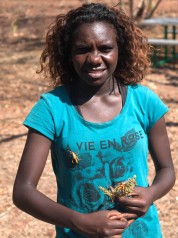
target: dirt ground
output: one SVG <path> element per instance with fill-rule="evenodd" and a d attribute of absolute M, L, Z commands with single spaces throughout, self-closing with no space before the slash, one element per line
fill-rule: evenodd
<path fill-rule="evenodd" d="M 83 1 L 76 0 L 64 1 L 43 1 L 8 0 L 4 1 L 0 1 L 0 23 L 1 27 L 0 32 L 0 94 L 1 103 L 0 124 L 1 131 L 0 140 L 0 198 L 0 238 L 21 238 L 25 237 L 36 238 L 54 238 L 55 234 L 53 226 L 37 220 L 19 210 L 13 205 L 11 197 L 13 184 L 17 168 L 24 145 L 27 131 L 22 123 L 27 114 L 42 92 L 49 90 L 48 82 L 46 82 L 35 73 L 39 66 L 39 58 L 43 46 L 46 27 L 56 14 L 65 12 L 75 6 L 80 5 Z M 174 62 L 157 69 L 152 69 L 150 73 L 145 79 L 143 83 L 156 92 L 168 106 L 170 110 L 166 117 L 166 121 L 173 159 L 175 165 L 176 173 L 178 173 L 178 105 L 178 62 Z M 178 181 L 172 190 L 165 196 L 156 202 L 163 232 L 165 238 L 178 238 Z M 39 189 L 52 199 L 56 199 L 56 193 L 55 180 L 51 166 L 50 155 L 39 185 Z M 162 16 L 177 16 L 176 7 L 178 4 L 178 0 L 162 1 L 165 3 L 160 6 L 158 14 Z M 149 158 L 150 171 L 149 174 L 149 181 L 153 177 L 154 171 L 152 163 Z M 151 34 L 150 27 L 144 30 Z M 116 3 L 116 1 L 110 1 L 111 5 Z"/>

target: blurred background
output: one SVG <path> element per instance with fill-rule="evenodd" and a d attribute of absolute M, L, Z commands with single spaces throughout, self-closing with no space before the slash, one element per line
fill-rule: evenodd
<path fill-rule="evenodd" d="M 23 121 L 33 105 L 38 99 L 41 93 L 50 89 L 49 83 L 35 73 L 39 68 L 39 58 L 44 45 L 45 34 L 49 25 L 53 20 L 57 14 L 65 13 L 70 9 L 93 1 L 72 0 L 68 1 L 62 0 L 50 0 L 46 1 L 30 0 L 0 0 L 0 105 L 0 126 L 1 130 L 0 139 L 0 225 L 0 238 L 21 238 L 25 237 L 34 238 L 55 238 L 54 226 L 39 221 L 17 209 L 12 202 L 12 190 L 14 179 L 26 138 L 27 129 L 22 125 Z M 147 86 L 157 93 L 170 109 L 169 113 L 166 116 L 166 120 L 171 147 L 176 173 L 178 172 L 178 67 L 178 60 L 176 59 L 178 52 L 177 46 L 169 45 L 156 45 L 157 49 L 156 58 L 152 59 L 153 63 L 149 73 L 144 79 L 143 84 Z M 122 8 L 141 28 L 149 38 L 160 39 L 171 38 L 178 39 L 178 26 L 169 27 L 165 36 L 165 25 L 156 24 L 154 25 L 144 24 L 146 19 L 155 18 L 169 18 L 178 19 L 178 0 L 120 0 L 114 1 L 108 0 L 95 2 L 107 3 L 110 6 L 115 6 L 119 9 Z M 178 183 L 176 183 L 172 190 L 165 196 L 156 202 L 158 209 L 164 238 L 178 238 L 178 228 L 177 224 L 178 216 Z M 46 167 L 39 184 L 39 189 L 52 199 L 56 200 L 56 194 L 55 179 L 53 173 L 49 156 Z M 153 165 L 149 157 L 150 172 L 149 170 L 149 180 L 151 181 L 154 175 Z"/>

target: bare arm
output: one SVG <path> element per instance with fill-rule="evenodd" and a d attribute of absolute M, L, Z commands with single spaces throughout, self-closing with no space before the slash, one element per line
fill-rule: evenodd
<path fill-rule="evenodd" d="M 52 224 L 57 225 L 61 227 L 67 227 L 85 235 L 92 238 L 103 237 L 118 238 L 125 228 L 127 224 L 127 220 L 123 218 L 119 219 L 119 212 L 115 211 L 102 211 L 89 214 L 85 214 L 79 213 L 66 207 L 59 204 L 53 201 L 37 190 L 37 185 L 46 163 L 47 158 L 51 144 L 50 140 L 37 132 L 30 129 L 27 140 L 21 160 L 14 185 L 13 198 L 14 204 L 22 210 L 31 215 L 39 219 Z M 117 217 L 117 219 L 109 219 L 113 212 Z"/>
<path fill-rule="evenodd" d="M 162 117 L 153 127 L 150 131 L 148 136 L 149 142 L 149 148 L 151 156 L 154 162 L 156 174 L 150 187 L 145 188 L 141 187 L 136 187 L 134 193 L 132 194 L 132 198 L 123 197 L 118 200 L 126 209 L 129 212 L 136 213 L 139 217 L 145 214 L 152 203 L 163 196 L 171 189 L 174 184 L 175 180 L 175 173 L 171 155 L 169 141 L 166 128 L 164 117 Z"/>
<path fill-rule="evenodd" d="M 26 144 L 23 153 L 17 174 L 14 186 L 13 196 L 13 200 L 16 206 L 22 210 L 35 217 L 44 221 L 54 224 L 59 224 L 62 226 L 71 226 L 68 216 L 70 213 L 71 217 L 75 212 L 56 203 L 37 190 L 36 188 L 45 165 L 51 144 L 50 140 L 38 133 L 34 131 L 30 131 L 28 135 Z M 63 213 L 67 217 L 61 217 L 58 212 Z M 65 224 L 63 223 L 65 219 Z"/>
<path fill-rule="evenodd" d="M 150 131 L 149 134 L 149 148 L 151 156 L 154 162 L 156 173 L 156 175 L 150 188 L 150 193 L 151 191 L 153 201 L 157 200 L 163 196 L 171 189 L 175 182 L 175 173 L 171 155 L 170 146 L 166 128 L 164 117 L 162 117 L 153 127 Z"/>

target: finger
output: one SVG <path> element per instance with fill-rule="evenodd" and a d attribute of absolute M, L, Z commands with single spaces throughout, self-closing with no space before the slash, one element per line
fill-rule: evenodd
<path fill-rule="evenodd" d="M 128 198 L 126 197 L 131 198 L 139 198 L 140 196 L 140 194 L 133 192 L 131 193 L 130 193 L 125 197 Z"/>
<path fill-rule="evenodd" d="M 127 226 L 127 227 L 131 225 L 135 220 L 136 219 L 131 219 L 133 220 L 129 220 Z"/>
<path fill-rule="evenodd" d="M 107 238 L 117 238 L 115 237 L 119 238 L 117 237 L 122 237 L 122 233 L 123 233 L 125 229 L 114 229 L 116 230 L 112 230 L 110 234 L 110 235 L 107 236 Z M 103 238 L 103 236 L 101 237 Z M 105 236 L 104 235 L 104 237 L 105 237 Z"/>
<path fill-rule="evenodd" d="M 121 214 L 121 213 L 116 210 L 112 210 L 107 214 L 107 218 L 109 218 L 109 219 L 113 216 L 117 216 Z"/>
<path fill-rule="evenodd" d="M 138 215 L 134 213 L 124 213 L 119 216 L 122 217 L 128 220 L 134 219 L 138 218 Z"/>
<path fill-rule="evenodd" d="M 122 228 L 126 227 L 128 222 L 129 221 L 125 218 L 120 216 L 114 216 L 109 219 L 111 220 L 118 220 L 119 222 L 119 227 L 121 227 L 121 223 L 122 220 L 123 223 L 122 224 L 124 224 L 122 227 Z M 126 226 L 124 225 L 126 224 Z M 117 226 L 117 228 L 118 228 L 118 227 Z"/>
<path fill-rule="evenodd" d="M 111 220 L 117 220 L 115 219 L 119 220 L 124 219 L 122 218 L 127 219 L 128 223 L 130 220 L 134 220 L 139 217 L 136 213 L 125 213 L 118 215 L 114 215 L 109 218 Z"/>
<path fill-rule="evenodd" d="M 134 189 L 134 191 L 127 195 L 133 198 L 142 198 L 142 197 L 145 193 L 147 189 L 148 188 L 144 188 L 142 187 L 136 186 Z"/>
<path fill-rule="evenodd" d="M 127 212 L 136 214 L 138 217 L 143 216 L 146 212 L 147 210 L 143 208 L 135 207 L 127 207 L 129 206 L 125 207 L 125 209 Z"/>
<path fill-rule="evenodd" d="M 111 220 L 110 218 L 111 222 L 110 225 L 110 229 L 117 231 L 115 230 L 119 229 L 125 229 L 125 227 L 126 227 L 128 222 L 127 219 L 126 219 L 122 217 L 122 218 Z"/>
<path fill-rule="evenodd" d="M 122 217 L 123 219 L 123 217 L 122 213 L 118 214 L 114 214 L 109 217 L 110 220 L 115 220 L 116 219 L 120 220 Z"/>
<path fill-rule="evenodd" d="M 116 219 L 120 220 L 121 219 L 121 215 L 114 215 L 108 218 L 111 220 L 115 220 Z"/>
<path fill-rule="evenodd" d="M 122 238 L 122 235 L 116 235 L 114 236 L 110 236 L 106 238 Z"/>
<path fill-rule="evenodd" d="M 141 207 L 145 204 L 144 203 L 143 199 L 135 197 L 134 198 L 126 197 L 122 197 L 120 198 L 119 198 L 118 202 L 123 206 L 128 206 L 137 207 Z"/>

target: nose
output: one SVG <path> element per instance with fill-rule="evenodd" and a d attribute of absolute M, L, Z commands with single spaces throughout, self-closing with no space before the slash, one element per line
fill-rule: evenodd
<path fill-rule="evenodd" d="M 90 52 L 87 58 L 88 63 L 95 65 L 100 65 L 102 62 L 101 56 L 99 55 L 97 51 L 93 52 Z"/>

